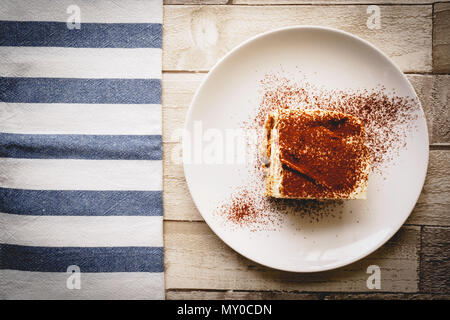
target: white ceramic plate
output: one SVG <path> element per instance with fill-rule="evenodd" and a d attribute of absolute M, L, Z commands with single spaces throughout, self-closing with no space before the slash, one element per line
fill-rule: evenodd
<path fill-rule="evenodd" d="M 321 222 L 294 227 L 295 214 L 290 220 L 274 230 L 263 230 L 252 232 L 246 228 L 228 228 L 213 213 L 218 204 L 229 196 L 232 188 L 243 181 L 242 165 L 213 164 L 184 162 L 184 170 L 188 186 L 195 203 L 206 222 L 221 239 L 236 251 L 248 258 L 266 266 L 287 271 L 310 272 L 327 270 L 346 265 L 364 257 L 377 249 L 396 233 L 408 217 L 416 202 L 423 186 L 428 162 L 428 136 L 425 118 L 421 117 L 417 120 L 416 129 L 407 137 L 407 147 L 401 151 L 393 166 L 389 167 L 383 175 L 385 179 L 375 176 L 370 178 L 368 200 L 347 202 L 340 219 L 325 219 Z M 278 70 L 295 70 L 299 68 L 306 74 L 314 78 L 316 82 L 330 88 L 374 88 L 381 84 L 389 90 L 394 88 L 398 95 L 416 97 L 414 90 L 404 75 L 387 56 L 366 41 L 347 33 L 329 28 L 303 26 L 286 28 L 262 34 L 243 43 L 220 60 L 210 72 L 196 93 L 187 115 L 185 129 L 192 133 L 201 121 L 202 130 L 213 129 L 223 132 L 228 129 L 238 128 L 258 104 L 260 83 L 265 74 Z M 183 138 L 183 153 L 190 151 L 195 154 L 199 148 L 187 134 Z"/>

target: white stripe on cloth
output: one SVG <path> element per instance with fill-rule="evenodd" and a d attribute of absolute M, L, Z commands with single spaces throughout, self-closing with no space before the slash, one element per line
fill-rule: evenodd
<path fill-rule="evenodd" d="M 162 160 L 89 160 L 67 159 L 30 159 L 8 158 L 0 158 L 0 187 L 22 189 L 59 190 L 139 190 L 143 191 L 162 190 Z"/>
<path fill-rule="evenodd" d="M 161 49 L 157 48 L 72 48 L 50 47 L 0 47 L 0 57 L 2 57 L 2 62 L 0 65 L 0 76 L 7 77 L 46 77 L 69 78 L 117 78 L 140 79 L 161 78 Z"/>
<path fill-rule="evenodd" d="M 78 6 L 80 9 L 81 23 L 162 23 L 162 0 L 122 0 L 118 1 L 110 0 L 93 1 L 79 0 L 37 0 L 29 1 L 7 0 L 2 0 L 0 15 L 0 20 L 15 21 L 49 21 L 66 22 L 71 15 L 73 11 L 67 12 L 70 6 Z"/>
<path fill-rule="evenodd" d="M 10 103 L 0 102 L 0 120 L 2 132 L 10 133 L 33 134 L 81 134 L 104 135 L 162 135 L 162 124 L 161 105 L 153 104 L 69 104 L 47 103 Z"/>
<path fill-rule="evenodd" d="M 95 247 L 134 246 L 163 247 L 162 234 L 162 216 L 29 216 L 0 213 L 0 243 L 12 244 L 30 246 L 64 247 L 77 246 Z"/>
<path fill-rule="evenodd" d="M 0 299 L 36 299 L 40 300 L 47 299 L 155 299 L 164 299 L 164 273 L 131 272 L 109 273 L 83 273 L 81 269 L 80 278 L 80 289 L 67 289 L 67 280 L 71 275 L 70 273 L 40 272 L 34 272 L 10 270 L 0 270 Z"/>

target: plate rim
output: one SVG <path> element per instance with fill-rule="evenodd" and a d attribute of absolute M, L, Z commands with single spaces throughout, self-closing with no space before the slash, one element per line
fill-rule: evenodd
<path fill-rule="evenodd" d="M 429 141 L 428 126 L 422 104 L 421 103 L 414 88 L 404 73 L 393 60 L 382 51 L 368 41 L 348 32 L 335 28 L 323 26 L 307 25 L 295 25 L 274 29 L 257 34 L 242 42 L 229 51 L 213 65 L 197 89 L 188 108 L 184 121 L 181 145 L 183 156 L 186 149 L 188 138 L 186 135 L 194 107 L 196 101 L 205 84 L 214 72 L 224 61 L 241 48 L 258 39 L 275 33 L 293 30 L 321 30 L 346 36 L 365 44 L 385 58 L 407 83 L 409 88 L 414 94 L 414 98 L 417 102 L 424 119 L 426 140 Z M 207 225 L 222 242 L 242 256 L 263 266 L 276 270 L 295 273 L 311 273 L 327 271 L 337 269 L 348 265 L 358 261 L 368 256 L 386 244 L 401 228 L 405 223 L 413 211 L 422 192 L 428 170 L 429 162 L 429 147 L 425 156 L 425 166 L 426 170 L 424 171 L 420 190 L 413 205 L 408 214 L 398 226 L 391 228 L 391 232 L 387 233 L 385 237 L 374 247 L 353 258 L 341 260 L 337 263 L 331 264 L 321 267 L 308 267 L 299 269 L 274 267 L 253 257 L 250 257 L 241 250 L 223 239 L 219 232 L 210 224 L 201 211 L 192 193 L 192 187 L 186 173 L 186 164 L 182 155 L 183 171 L 190 195 L 197 209 Z"/>

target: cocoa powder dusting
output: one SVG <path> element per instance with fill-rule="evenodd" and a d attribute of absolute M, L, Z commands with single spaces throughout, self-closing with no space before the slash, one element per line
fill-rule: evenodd
<path fill-rule="evenodd" d="M 318 110 L 303 111 L 299 109 L 280 109 L 278 113 L 278 128 L 280 160 L 284 167 L 281 185 L 283 195 L 293 198 L 347 198 L 368 178 L 367 165 L 367 149 L 364 143 L 364 130 L 361 121 L 355 117 L 338 112 L 325 112 Z"/>
<path fill-rule="evenodd" d="M 419 106 L 416 100 L 410 97 L 397 96 L 394 92 L 389 92 L 382 86 L 369 90 L 329 90 L 317 87 L 304 80 L 300 83 L 272 74 L 265 77 L 261 82 L 261 101 L 250 118 L 241 124 L 244 130 L 257 132 L 258 138 L 262 142 L 264 132 L 263 128 L 268 114 L 277 109 L 317 109 L 335 111 L 351 115 L 361 120 L 365 130 L 365 144 L 369 153 L 371 174 L 383 175 L 383 168 L 394 162 L 396 157 L 401 150 L 406 147 L 406 139 L 416 119 L 421 115 Z M 225 218 L 227 222 L 239 227 L 246 226 L 254 231 L 272 229 L 280 225 L 286 215 L 300 216 L 303 222 L 314 223 L 318 222 L 325 218 L 340 219 L 343 209 L 344 201 L 292 200 L 276 199 L 264 196 L 265 181 L 265 171 L 263 161 L 259 154 L 250 154 L 249 158 L 254 160 L 247 166 L 251 177 L 247 183 L 236 190 L 231 190 L 231 196 L 218 206 L 216 213 Z M 257 148 L 248 148 L 248 153 L 256 153 L 261 151 Z"/>
<path fill-rule="evenodd" d="M 282 207 L 275 208 L 272 203 L 254 191 L 260 188 L 254 185 L 252 186 L 245 186 L 232 192 L 230 198 L 219 206 L 218 213 L 234 226 L 241 227 L 249 227 L 250 231 L 255 231 L 263 229 L 266 230 L 274 229 L 280 225 L 280 217 L 276 214 L 276 210 L 280 210 Z"/>
<path fill-rule="evenodd" d="M 229 213 L 229 220 L 237 224 L 241 225 L 252 221 L 256 217 L 258 216 L 258 208 L 255 207 L 253 201 L 247 201 L 249 195 L 247 190 L 243 189 L 241 191 L 234 193 L 230 203 L 228 207 L 226 205 L 223 209 L 229 209 L 225 212 Z"/>
<path fill-rule="evenodd" d="M 268 113 L 279 108 L 291 108 L 320 109 L 340 112 L 352 115 L 361 120 L 364 125 L 366 133 L 366 144 L 370 152 L 372 169 L 379 172 L 386 163 L 393 160 L 398 151 L 402 148 L 411 124 L 418 116 L 418 110 L 417 103 L 413 98 L 396 96 L 394 92 L 389 95 L 385 88 L 381 87 L 370 90 L 328 90 L 319 88 L 305 81 L 301 85 L 286 78 L 269 75 L 261 81 L 264 94 L 253 121 L 248 121 L 245 125 L 247 129 L 256 129 L 263 125 Z"/>

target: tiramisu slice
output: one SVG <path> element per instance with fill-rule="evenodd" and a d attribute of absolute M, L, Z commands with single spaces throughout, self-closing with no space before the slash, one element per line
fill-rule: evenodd
<path fill-rule="evenodd" d="M 363 125 L 359 119 L 347 114 L 322 110 L 280 109 L 269 114 L 265 124 L 266 133 L 264 145 L 269 162 L 266 179 L 266 195 L 278 198 L 319 199 L 365 199 L 369 167 L 369 158 L 365 142 Z"/>

